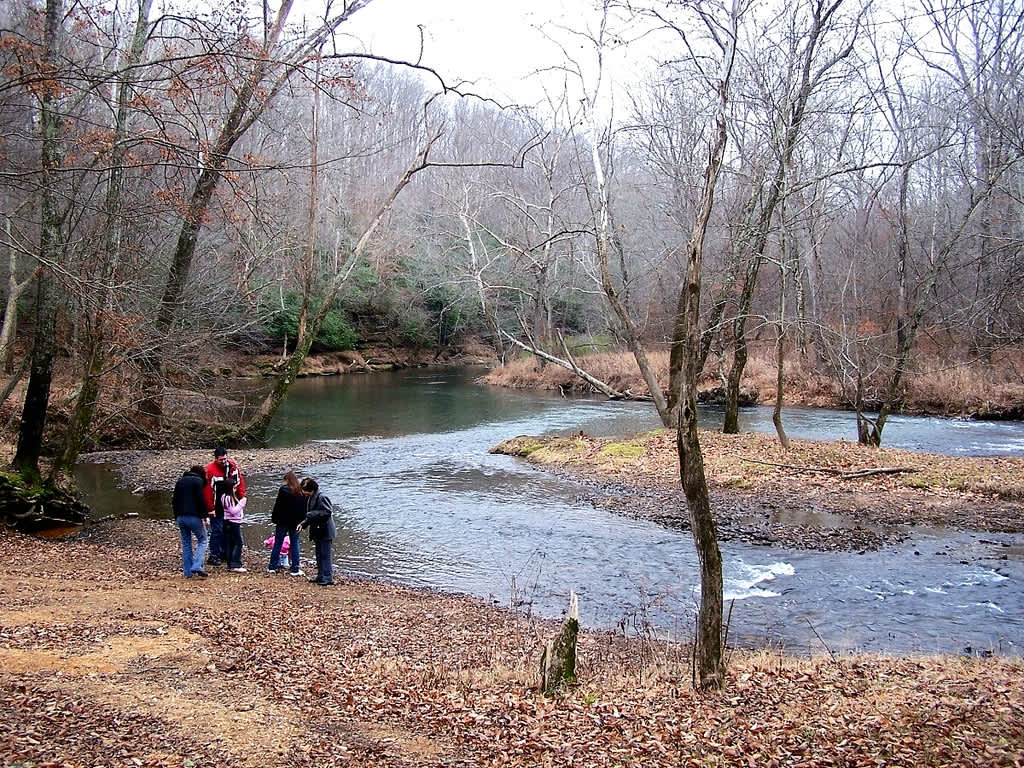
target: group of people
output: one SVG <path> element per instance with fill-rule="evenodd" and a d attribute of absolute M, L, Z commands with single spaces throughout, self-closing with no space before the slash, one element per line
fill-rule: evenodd
<path fill-rule="evenodd" d="M 207 466 L 195 465 L 189 468 L 176 483 L 172 497 L 172 508 L 181 536 L 183 574 L 185 578 L 208 578 L 207 566 L 225 565 L 230 572 L 243 573 L 247 571 L 242 562 L 243 539 L 241 530 L 247 501 L 245 482 L 236 462 L 228 457 L 226 448 L 219 446 L 214 451 L 214 459 Z M 308 581 L 324 586 L 333 586 L 332 542 L 336 535 L 332 504 L 313 478 L 300 479 L 293 471 L 285 474 L 272 511 L 272 518 L 275 528 L 267 573 L 276 573 L 283 569 L 282 548 L 287 537 L 289 557 L 289 573 L 294 576 L 305 576 L 301 568 L 299 531 L 308 527 L 315 554 L 317 575 Z"/>

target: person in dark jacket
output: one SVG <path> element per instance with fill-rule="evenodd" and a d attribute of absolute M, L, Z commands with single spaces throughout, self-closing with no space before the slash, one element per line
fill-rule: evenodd
<path fill-rule="evenodd" d="M 284 475 L 284 485 L 280 486 L 272 512 L 272 521 L 275 525 L 274 539 L 267 571 L 275 574 L 281 567 L 281 551 L 286 534 L 289 540 L 290 576 L 304 576 L 300 563 L 299 526 L 305 518 L 307 497 L 301 487 L 296 472 L 290 471 Z"/>
<path fill-rule="evenodd" d="M 311 478 L 304 478 L 299 486 L 307 496 L 306 513 L 300 527 L 309 529 L 311 542 L 313 542 L 317 567 L 317 576 L 308 581 L 324 586 L 333 586 L 333 568 L 331 560 L 332 541 L 336 534 L 336 528 L 333 519 L 333 506 L 329 498 L 320 491 L 317 482 Z"/>
<path fill-rule="evenodd" d="M 205 470 L 201 465 L 195 465 L 185 472 L 181 478 L 176 482 L 172 496 L 172 510 L 180 532 L 182 551 L 183 574 L 185 578 L 197 577 L 206 579 L 207 575 L 204 567 L 208 540 L 206 527 L 207 509 L 204 491 L 206 484 Z M 193 536 L 197 543 L 193 552 Z"/>

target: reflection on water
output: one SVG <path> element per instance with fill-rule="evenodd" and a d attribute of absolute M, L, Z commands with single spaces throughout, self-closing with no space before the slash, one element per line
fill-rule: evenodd
<path fill-rule="evenodd" d="M 410 434 L 446 432 L 483 424 L 498 425 L 538 413 L 548 414 L 549 431 L 568 433 L 582 430 L 593 435 L 628 434 L 661 427 L 652 404 L 640 402 L 608 402 L 602 399 L 565 399 L 556 393 L 510 390 L 473 384 L 486 369 L 431 370 L 414 369 L 390 373 L 305 378 L 295 383 L 270 432 L 271 445 L 290 445 L 312 439 L 340 439 L 373 435 L 388 437 Z M 943 418 L 890 415 L 882 443 L 888 447 L 952 455 L 1024 455 L 1024 422 L 982 422 Z M 783 409 L 783 421 L 788 435 L 795 439 L 856 440 L 856 420 L 853 412 L 792 407 Z M 741 430 L 774 433 L 771 406 L 760 406 L 740 410 Z M 711 429 L 721 426 L 722 410 L 714 406 L 699 406 L 700 426 Z"/>
<path fill-rule="evenodd" d="M 504 604 L 525 603 L 544 616 L 559 616 L 572 588 L 581 596 L 581 621 L 591 626 L 611 627 L 643 621 L 688 634 L 699 597 L 699 575 L 692 540 L 687 534 L 616 516 L 582 502 L 579 485 L 536 470 L 520 460 L 487 452 L 497 442 L 521 434 L 620 434 L 658 427 L 652 406 L 642 403 L 615 403 L 495 389 L 473 384 L 465 372 L 416 371 L 397 374 L 308 379 L 297 383 L 276 420 L 272 440 L 279 446 L 307 440 L 344 440 L 356 450 L 352 458 L 308 468 L 336 504 L 339 533 L 333 552 L 339 568 L 352 574 L 472 594 Z M 730 543 L 723 545 L 726 597 L 735 600 L 729 638 L 739 641 L 783 643 L 797 650 L 862 649 L 889 651 L 957 651 L 966 646 L 1017 653 L 1024 644 L 1024 537 L 914 532 L 906 544 L 875 553 L 818 553 Z M 886 436 L 918 446 L 942 442 L 950 452 L 973 452 L 980 443 L 1020 453 L 1024 432 L 1021 424 L 975 434 L 950 421 L 901 419 Z M 269 513 L 280 477 L 249 476 L 247 544 L 259 549 L 270 530 Z M 797 411 L 787 415 L 787 430 L 793 437 L 838 437 L 836 430 L 852 430 L 852 413 Z M 166 497 L 129 497 L 100 486 L 110 478 L 102 471 L 92 480 L 96 493 L 119 507 L 145 514 L 167 504 Z M 745 411 L 746 427 L 772 430 L 769 409 Z"/>
<path fill-rule="evenodd" d="M 145 518 L 166 518 L 170 516 L 170 501 L 171 495 L 169 491 L 148 491 L 136 494 L 118 488 L 115 474 L 108 465 L 83 463 L 76 465 L 75 472 L 76 483 L 93 511 L 93 519 L 114 515 L 118 516 L 135 515 Z"/>

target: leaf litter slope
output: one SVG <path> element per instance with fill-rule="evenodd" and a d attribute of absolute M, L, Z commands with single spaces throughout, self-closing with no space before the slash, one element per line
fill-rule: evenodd
<path fill-rule="evenodd" d="M 344 581 L 331 590 L 261 570 L 265 553 L 247 553 L 248 575 L 214 572 L 207 581 L 185 580 L 178 574 L 177 530 L 167 522 L 129 520 L 89 529 L 71 540 L 47 541 L 1 532 L 0 753 L 8 766 L 303 766 L 348 765 L 408 766 L 949 765 L 1017 765 L 1024 759 L 1024 666 L 1019 659 L 863 657 L 800 659 L 770 651 L 733 653 L 725 692 L 700 696 L 690 689 L 689 650 L 644 636 L 628 639 L 595 632 L 581 635 L 580 685 L 551 700 L 532 690 L 542 641 L 554 633 L 554 624 L 533 621 L 477 600 L 362 581 Z"/>

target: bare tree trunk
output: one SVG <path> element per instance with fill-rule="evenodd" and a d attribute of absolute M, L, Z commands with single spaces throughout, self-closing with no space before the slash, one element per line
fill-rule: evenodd
<path fill-rule="evenodd" d="M 775 402 L 772 418 L 780 444 L 785 451 L 791 447 L 783 425 L 782 414 L 784 386 L 785 359 L 787 278 L 791 264 L 796 264 L 796 258 L 789 259 L 788 249 L 793 246 L 787 245 L 786 228 L 785 203 L 783 206 L 783 241 L 780 248 L 779 273 L 780 284 L 776 340 L 776 381 Z"/>
<path fill-rule="evenodd" d="M 17 469 L 37 474 L 50 393 L 55 346 L 56 306 L 53 266 L 60 263 L 63 250 L 57 183 L 57 174 L 62 161 L 61 142 L 62 117 L 59 112 L 55 88 L 44 88 L 40 101 L 41 164 L 40 193 L 40 270 L 36 286 L 36 310 L 31 367 L 21 419 L 16 451 L 12 464 Z M 63 15 L 62 0 L 46 0 L 42 65 L 48 73 L 56 73 L 61 42 Z"/>
<path fill-rule="evenodd" d="M 723 589 L 722 562 L 715 519 L 711 510 L 698 431 L 696 400 L 698 372 L 697 367 L 700 342 L 699 311 L 701 292 L 703 247 L 727 143 L 727 107 L 731 75 L 733 67 L 740 10 L 739 3 L 733 3 L 721 43 L 723 55 L 718 83 L 718 100 L 714 141 L 705 170 L 701 198 L 697 211 L 691 236 L 686 248 L 686 272 L 678 302 L 671 354 L 681 365 L 677 435 L 677 447 L 681 482 L 687 502 L 693 536 L 701 571 L 701 600 L 698 618 L 695 655 L 697 682 L 701 689 L 720 688 L 724 683 L 723 637 Z"/>
<path fill-rule="evenodd" d="M 120 69 L 122 73 L 116 88 L 113 146 L 109 163 L 109 179 L 104 207 L 105 233 L 99 284 L 100 295 L 96 296 L 89 323 L 91 328 L 82 382 L 66 432 L 63 447 L 53 469 L 55 478 L 60 472 L 69 475 L 76 462 L 92 422 L 99 394 L 102 374 L 106 365 L 107 325 L 112 303 L 112 283 L 120 263 L 123 232 L 123 204 L 126 148 L 125 144 L 129 115 L 129 103 L 135 78 L 136 67 L 141 59 L 148 35 L 148 21 L 152 0 L 138 0 L 137 14 L 131 44 Z"/>
<path fill-rule="evenodd" d="M 308 207 L 306 264 L 303 282 L 302 303 L 297 328 L 297 338 L 306 336 L 306 326 L 311 306 L 312 294 L 312 283 L 315 270 L 316 235 L 317 212 L 319 207 L 318 194 L 319 110 L 320 88 L 319 80 L 320 62 L 318 57 L 316 64 L 316 74 L 313 84 L 313 94 L 310 119 L 311 125 L 311 137 L 309 196 Z"/>
<path fill-rule="evenodd" d="M 493 313 L 488 309 L 487 290 L 483 275 L 483 270 L 476 247 L 473 230 L 467 215 L 463 213 L 460 217 L 466 242 L 466 246 L 470 260 L 470 267 L 482 315 L 493 340 L 493 346 L 499 361 L 504 361 L 505 353 L 502 331 Z"/>
<path fill-rule="evenodd" d="M 761 254 L 756 254 L 748 262 L 743 289 L 736 316 L 733 322 L 733 357 L 727 379 L 723 434 L 739 434 L 739 396 L 741 380 L 748 358 L 748 347 L 746 335 L 746 324 L 752 304 L 753 296 L 762 259 Z"/>
<path fill-rule="evenodd" d="M 24 293 L 39 274 L 40 268 L 36 268 L 29 277 L 19 283 L 17 279 L 17 261 L 16 250 L 12 244 L 11 222 L 8 218 L 5 223 L 9 253 L 9 267 L 7 296 L 0 333 L 0 369 L 8 374 L 13 373 L 13 345 L 17 329 L 18 303 Z"/>

